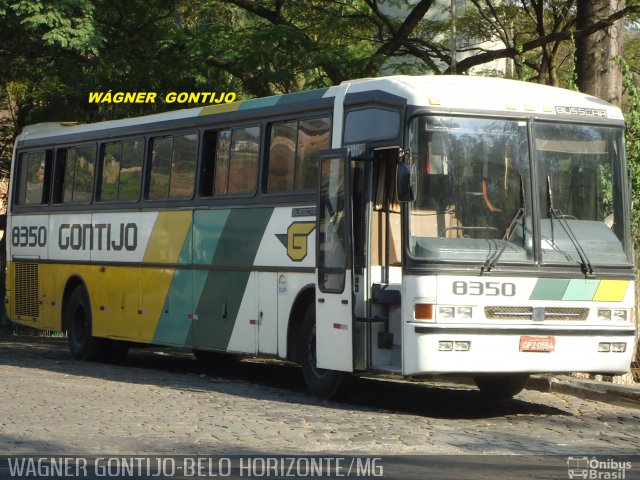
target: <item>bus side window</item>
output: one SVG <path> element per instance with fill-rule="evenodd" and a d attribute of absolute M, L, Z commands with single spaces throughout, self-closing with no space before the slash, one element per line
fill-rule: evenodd
<path fill-rule="evenodd" d="M 273 193 L 299 191 L 316 189 L 319 152 L 330 147 L 331 126 L 329 117 L 323 117 L 273 124 L 271 128 L 269 151 L 267 182 L 267 193 Z"/>
<path fill-rule="evenodd" d="M 281 123 L 272 125 L 270 138 L 267 189 L 269 193 L 289 191 L 293 190 L 295 174 L 295 165 L 297 133 L 297 121 Z"/>
<path fill-rule="evenodd" d="M 75 202 L 90 203 L 92 196 L 96 154 L 96 147 L 92 145 L 72 147 L 58 151 L 58 160 L 59 166 L 56 174 L 57 182 L 60 188 L 56 195 L 56 203 L 68 203 Z"/>
<path fill-rule="evenodd" d="M 171 167 L 171 177 L 169 189 L 169 195 L 172 197 L 189 197 L 193 196 L 195 179 L 197 151 L 198 138 L 197 134 L 174 136 L 174 146 L 173 157 Z"/>
<path fill-rule="evenodd" d="M 229 162 L 231 139 L 231 130 L 226 130 L 219 132 L 215 157 L 215 161 L 213 185 L 213 194 L 218 195 L 228 194 L 228 182 Z"/>
<path fill-rule="evenodd" d="M 228 193 L 251 194 L 255 193 L 257 182 L 260 131 L 259 127 L 247 127 L 249 128 L 234 129 L 232 137 L 229 164 L 229 170 Z"/>
<path fill-rule="evenodd" d="M 118 197 L 119 200 L 129 200 L 134 201 L 139 199 L 140 195 L 142 176 L 142 167 L 144 152 L 144 139 L 123 142 L 119 176 Z"/>
<path fill-rule="evenodd" d="M 331 126 L 329 117 L 303 120 L 299 122 L 298 127 L 295 186 L 295 190 L 305 190 L 316 189 L 317 179 L 318 163 L 320 155 L 320 151 L 330 148 Z"/>
<path fill-rule="evenodd" d="M 198 138 L 198 134 L 187 134 L 173 136 L 159 137 L 152 139 L 152 147 L 151 172 L 149 188 L 149 199 L 160 199 L 170 197 L 182 197 L 187 198 L 193 195 L 194 188 Z"/>
<path fill-rule="evenodd" d="M 109 143 L 105 145 L 102 160 L 102 174 L 98 197 L 99 201 L 135 201 L 139 199 L 142 174 L 142 164 L 144 149 L 144 141 L 140 139 L 131 141 Z"/>
<path fill-rule="evenodd" d="M 213 195 L 217 196 L 231 194 L 251 195 L 255 193 L 257 184 L 257 170 L 258 164 L 260 131 L 259 127 L 246 127 L 220 131 L 217 136 L 213 185 Z"/>
<path fill-rule="evenodd" d="M 15 198 L 18 205 L 40 205 L 49 203 L 49 197 L 51 170 L 51 152 L 40 151 L 21 154 L 19 158 L 18 176 L 16 182 L 16 194 Z"/>

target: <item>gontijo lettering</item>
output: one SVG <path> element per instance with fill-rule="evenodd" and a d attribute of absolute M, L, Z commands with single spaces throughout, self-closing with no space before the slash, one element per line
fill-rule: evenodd
<path fill-rule="evenodd" d="M 133 251 L 137 249 L 138 235 L 138 228 L 135 223 L 131 223 L 115 225 L 103 223 L 101 224 L 88 224 L 61 224 L 59 228 L 58 237 L 58 245 L 61 250 L 109 250 L 119 251 L 124 250 Z"/>

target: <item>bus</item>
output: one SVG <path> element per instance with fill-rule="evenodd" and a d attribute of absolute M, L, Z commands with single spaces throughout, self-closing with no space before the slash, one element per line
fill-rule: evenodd
<path fill-rule="evenodd" d="M 578 92 L 510 80 L 462 76 L 391 76 L 350 81 L 328 88 L 91 124 L 46 123 L 26 127 L 16 141 L 11 174 L 7 232 L 8 275 L 6 301 L 11 320 L 25 326 L 67 332 L 71 354 L 77 359 L 118 361 L 133 343 L 186 348 L 212 362 L 222 352 L 271 357 L 299 363 L 308 389 L 318 397 L 331 398 L 344 394 L 352 374 L 383 373 L 409 378 L 445 374 L 472 377 L 481 392 L 493 397 L 510 397 L 520 392 L 531 373 L 578 372 L 613 374 L 628 371 L 635 348 L 633 265 L 630 238 L 630 190 L 625 163 L 623 115 L 617 107 Z"/>

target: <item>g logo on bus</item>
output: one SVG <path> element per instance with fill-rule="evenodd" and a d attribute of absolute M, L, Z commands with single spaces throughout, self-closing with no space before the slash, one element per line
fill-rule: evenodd
<path fill-rule="evenodd" d="M 294 222 L 289 225 L 286 234 L 276 234 L 276 236 L 281 243 L 286 247 L 288 257 L 295 262 L 299 262 L 305 259 L 308 253 L 308 237 L 315 228 L 315 222 Z"/>

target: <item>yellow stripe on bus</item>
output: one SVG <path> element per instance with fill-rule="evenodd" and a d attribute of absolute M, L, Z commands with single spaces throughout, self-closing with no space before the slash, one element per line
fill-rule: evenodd
<path fill-rule="evenodd" d="M 143 262 L 148 263 L 177 263 L 192 221 L 192 211 L 170 211 L 159 213 L 152 231 L 144 256 Z"/>
<path fill-rule="evenodd" d="M 629 281 L 625 280 L 601 280 L 598 288 L 593 298 L 593 301 L 622 301 L 626 293 Z"/>

